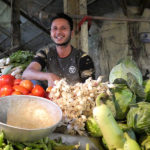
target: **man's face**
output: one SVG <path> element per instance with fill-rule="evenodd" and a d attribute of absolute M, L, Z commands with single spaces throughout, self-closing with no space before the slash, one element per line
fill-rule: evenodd
<path fill-rule="evenodd" d="M 67 45 L 70 41 L 71 40 L 72 32 L 70 28 L 70 26 L 67 20 L 66 20 L 62 18 L 57 18 L 59 19 L 56 19 L 52 22 L 50 34 L 51 36 L 51 38 L 55 44 L 59 46 L 63 46 Z"/>

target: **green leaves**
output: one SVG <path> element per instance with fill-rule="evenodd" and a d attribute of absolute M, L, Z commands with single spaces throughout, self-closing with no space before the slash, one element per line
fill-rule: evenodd
<path fill-rule="evenodd" d="M 13 67 L 22 66 L 22 69 L 25 69 L 29 64 L 31 62 L 33 58 L 33 53 L 29 51 L 24 51 L 20 50 L 16 52 L 9 56 L 11 65 L 15 66 Z"/>

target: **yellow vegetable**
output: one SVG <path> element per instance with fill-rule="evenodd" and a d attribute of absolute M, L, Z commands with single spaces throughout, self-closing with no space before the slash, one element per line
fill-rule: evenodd
<path fill-rule="evenodd" d="M 101 105 L 94 108 L 93 111 L 93 116 L 94 118 L 97 122 L 101 130 L 103 136 L 109 149 L 111 150 L 112 149 L 117 149 L 121 148 L 123 149 L 124 144 L 125 140 L 123 132 L 119 127 L 110 110 L 107 106 L 108 105 L 102 104 Z"/>
<path fill-rule="evenodd" d="M 136 141 L 129 137 L 129 136 L 125 131 L 124 135 L 126 139 L 124 146 L 124 150 L 141 150 L 140 147 Z"/>

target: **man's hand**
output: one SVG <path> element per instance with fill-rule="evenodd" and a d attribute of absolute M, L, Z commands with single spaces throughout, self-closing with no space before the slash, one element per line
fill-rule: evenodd
<path fill-rule="evenodd" d="M 55 80 L 60 80 L 60 77 L 53 73 L 43 72 L 41 70 L 41 66 L 40 64 L 36 62 L 32 62 L 26 69 L 23 74 L 22 77 L 22 78 L 32 80 L 38 80 L 42 81 L 47 80 L 48 84 L 48 86 L 52 86 L 56 85 L 54 83 Z"/>
<path fill-rule="evenodd" d="M 50 73 L 48 77 L 48 86 L 53 86 L 51 87 L 55 86 L 55 85 L 54 81 L 59 80 L 61 79 L 56 75 L 52 73 Z"/>

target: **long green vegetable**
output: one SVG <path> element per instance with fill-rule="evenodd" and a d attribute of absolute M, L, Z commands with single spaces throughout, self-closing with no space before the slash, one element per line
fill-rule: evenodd
<path fill-rule="evenodd" d="M 111 111 L 110 110 L 107 106 L 108 105 L 102 104 L 101 105 L 94 108 L 93 111 L 93 116 L 94 118 L 97 122 L 101 130 L 103 136 L 105 140 L 107 145 L 110 150 L 114 149 L 123 148 L 123 147 L 125 140 L 123 133 L 123 132 L 119 127 L 113 116 Z"/>

